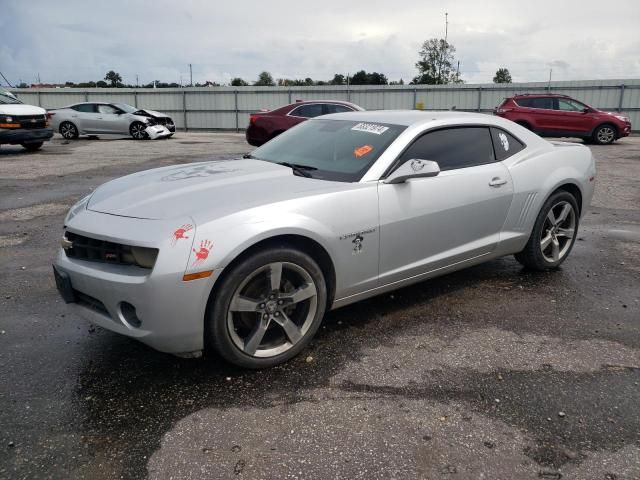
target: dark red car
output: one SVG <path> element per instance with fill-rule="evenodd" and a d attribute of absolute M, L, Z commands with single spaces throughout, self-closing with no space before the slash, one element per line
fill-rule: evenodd
<path fill-rule="evenodd" d="M 250 114 L 250 120 L 249 125 L 246 130 L 246 138 L 249 144 L 255 146 L 259 146 L 290 128 L 310 118 L 333 113 L 338 113 L 365 110 L 360 107 L 352 103 L 340 101 L 334 101 L 321 100 L 317 101 L 301 101 L 269 111 Z"/>
<path fill-rule="evenodd" d="M 495 109 L 495 114 L 513 121 L 529 129 L 542 136 L 573 137 L 580 137 L 586 142 L 594 142 L 598 144 L 609 144 L 622 137 L 628 136 L 631 131 L 631 124 L 629 118 L 620 114 L 602 111 L 589 106 L 568 96 L 553 94 L 522 94 L 506 98 L 500 106 Z"/>

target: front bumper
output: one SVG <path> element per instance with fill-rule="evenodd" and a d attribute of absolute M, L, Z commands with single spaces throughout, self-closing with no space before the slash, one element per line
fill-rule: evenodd
<path fill-rule="evenodd" d="M 58 277 L 56 282 L 63 297 L 80 316 L 101 327 L 136 339 L 160 351 L 175 354 L 187 354 L 203 350 L 205 311 L 211 289 L 220 272 L 216 271 L 210 278 L 186 282 L 182 280 L 191 246 L 190 242 L 172 248 L 168 239 L 155 245 L 160 249 L 154 268 L 150 270 L 128 265 L 119 265 L 69 258 L 61 248 L 54 262 L 54 269 L 62 276 L 68 278 L 68 288 L 61 287 Z M 150 246 L 148 238 L 157 238 L 158 232 L 163 232 L 163 222 L 114 216 L 85 211 L 70 222 L 69 229 L 77 233 L 111 241 L 119 240 L 109 235 L 109 231 L 128 232 L 140 232 L 120 241 L 143 246 Z M 134 307 L 137 321 L 132 322 L 129 304 Z M 93 227 L 91 234 L 84 229 L 88 224 Z"/>
<path fill-rule="evenodd" d="M 35 143 L 42 142 L 50 139 L 53 135 L 53 128 L 42 128 L 40 129 L 0 129 L 0 144 L 12 144 Z"/>

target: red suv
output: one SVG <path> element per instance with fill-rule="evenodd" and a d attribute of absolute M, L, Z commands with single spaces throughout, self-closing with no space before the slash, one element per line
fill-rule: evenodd
<path fill-rule="evenodd" d="M 255 113 L 251 114 L 249 125 L 246 130 L 246 138 L 249 144 L 256 146 L 260 146 L 281 133 L 297 124 L 302 122 L 310 118 L 333 113 L 338 113 L 356 111 L 362 111 L 362 108 L 352 103 L 339 101 L 301 101 L 270 111 Z"/>
<path fill-rule="evenodd" d="M 564 95 L 550 94 L 522 94 L 506 98 L 500 106 L 495 109 L 495 114 L 513 121 L 543 136 L 572 137 L 582 138 L 586 142 L 594 142 L 598 144 L 609 144 L 622 137 L 628 136 L 631 131 L 631 124 L 629 118 L 618 114 L 598 110 L 583 103 Z"/>

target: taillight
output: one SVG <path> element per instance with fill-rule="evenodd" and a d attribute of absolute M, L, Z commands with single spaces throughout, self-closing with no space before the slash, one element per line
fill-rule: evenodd
<path fill-rule="evenodd" d="M 257 115 L 255 115 L 251 114 L 249 118 L 249 122 L 251 125 L 255 124 L 255 123 L 257 119 Z"/>

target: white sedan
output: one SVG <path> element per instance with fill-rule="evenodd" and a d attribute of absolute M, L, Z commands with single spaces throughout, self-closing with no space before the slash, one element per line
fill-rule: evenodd
<path fill-rule="evenodd" d="M 211 348 L 231 362 L 249 368 L 269 367 L 288 360 L 303 350 L 316 332 L 326 311 L 511 253 L 526 267 L 539 270 L 556 269 L 567 259 L 577 235 L 580 218 L 589 206 L 594 190 L 595 168 L 590 149 L 581 145 L 547 141 L 516 124 L 498 117 L 458 112 L 374 111 L 326 115 L 300 124 L 240 159 L 173 166 L 136 173 L 104 184 L 72 208 L 65 220 L 63 241 L 53 268 L 62 297 L 97 325 L 137 339 L 161 351 L 193 356 Z"/>

